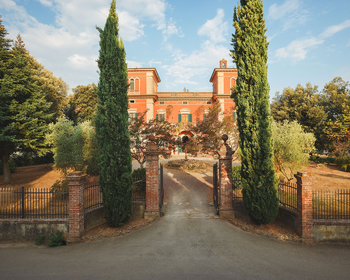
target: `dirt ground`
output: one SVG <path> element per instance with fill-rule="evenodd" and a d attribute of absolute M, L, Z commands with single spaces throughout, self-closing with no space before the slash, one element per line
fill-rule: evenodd
<path fill-rule="evenodd" d="M 313 184 L 313 190 L 331 190 L 346 189 L 350 189 L 350 172 L 340 171 L 337 165 L 333 164 L 320 164 L 312 163 L 308 166 L 301 169 L 301 171 L 305 171 L 310 173 L 314 177 Z"/>
<path fill-rule="evenodd" d="M 62 179 L 62 174 L 51 166 L 54 164 L 45 164 L 41 165 L 30 166 L 20 167 L 16 168 L 16 172 L 11 174 L 12 178 L 12 182 L 9 184 L 4 184 L 4 176 L 0 174 L 0 188 L 15 187 L 20 187 L 24 186 L 26 188 L 49 188 L 58 180 Z M 86 180 L 86 184 L 91 184 L 96 182 L 99 176 L 89 176 Z"/>

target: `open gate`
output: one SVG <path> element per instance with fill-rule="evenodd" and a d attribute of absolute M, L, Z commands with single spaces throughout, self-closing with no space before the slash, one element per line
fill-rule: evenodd
<path fill-rule="evenodd" d="M 218 163 L 215 163 L 213 166 L 213 203 L 215 211 L 218 216 L 219 213 L 219 196 L 218 179 Z"/>
<path fill-rule="evenodd" d="M 164 165 L 160 164 L 159 171 L 159 207 L 162 214 L 162 209 L 164 196 L 163 181 L 163 166 Z"/>

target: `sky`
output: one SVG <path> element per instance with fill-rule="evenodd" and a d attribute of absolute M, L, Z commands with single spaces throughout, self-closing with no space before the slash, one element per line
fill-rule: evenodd
<path fill-rule="evenodd" d="M 219 61 L 224 57 L 228 62 L 228 67 L 235 67 L 230 56 L 232 34 L 235 32 L 233 25 L 233 9 L 239 4 L 237 0 L 117 0 L 117 13 L 119 17 L 120 36 L 124 42 L 128 67 L 156 67 L 161 80 L 158 86 L 159 92 L 172 92 L 181 91 L 186 88 L 193 92 L 212 91 L 212 86 L 209 80 L 214 69 L 219 67 Z M 345 81 L 350 81 L 350 0 L 264 0 L 264 14 L 267 31 L 266 35 L 269 42 L 268 57 L 268 79 L 270 86 L 270 99 L 287 87 L 295 88 L 298 84 L 305 85 L 309 82 L 318 86 L 320 90 L 335 77 L 341 76 Z M 11 39 L 20 34 L 29 52 L 34 57 L 57 77 L 61 77 L 72 88 L 77 86 L 98 83 L 97 60 L 99 52 L 99 34 L 95 26 L 103 28 L 108 15 L 111 0 L 0 0 L 0 14 Z"/>

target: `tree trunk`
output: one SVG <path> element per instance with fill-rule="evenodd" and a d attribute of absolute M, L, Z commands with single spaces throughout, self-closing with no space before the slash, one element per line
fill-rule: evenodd
<path fill-rule="evenodd" d="M 142 170 L 143 166 L 143 163 L 140 163 L 140 167 Z"/>
<path fill-rule="evenodd" d="M 3 154 L 2 159 L 3 168 L 4 182 L 6 183 L 10 183 L 12 179 L 11 177 L 9 163 L 9 155 L 7 154 Z"/>

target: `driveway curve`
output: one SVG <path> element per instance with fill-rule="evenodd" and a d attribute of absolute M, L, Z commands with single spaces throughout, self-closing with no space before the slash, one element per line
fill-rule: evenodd
<path fill-rule="evenodd" d="M 165 208 L 165 216 L 156 223 L 124 236 L 69 246 L 50 248 L 44 246 L 5 244 L 0 245 L 0 279 L 7 279 L 349 279 L 350 271 L 349 261 L 350 257 L 350 245 L 306 245 L 279 241 L 263 236 L 257 236 L 243 231 L 213 215 L 213 207 L 206 201 L 206 191 L 209 186 L 207 175 L 196 177 L 181 171 L 164 169 L 164 182 L 169 201 Z"/>

